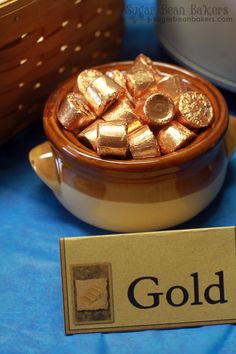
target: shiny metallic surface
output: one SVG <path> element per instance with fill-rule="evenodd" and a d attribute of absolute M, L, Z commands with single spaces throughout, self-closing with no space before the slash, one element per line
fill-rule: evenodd
<path fill-rule="evenodd" d="M 138 119 L 131 119 L 128 123 L 128 128 L 127 126 L 128 132 L 128 133 L 132 133 L 133 132 L 137 129 L 143 125 L 141 121 L 137 118 Z"/>
<path fill-rule="evenodd" d="M 126 89 L 126 79 L 123 73 L 119 70 L 110 70 L 112 71 L 108 71 L 107 70 L 106 75 L 113 80 L 122 87 Z"/>
<path fill-rule="evenodd" d="M 214 118 L 214 114 L 212 105 L 208 98 L 203 94 L 196 92 L 192 91 L 188 91 L 180 95 L 178 104 L 179 116 L 179 121 L 188 127 L 193 128 L 202 128 L 206 127 L 211 124 Z"/>
<path fill-rule="evenodd" d="M 129 148 L 132 155 L 133 159 L 142 159 L 155 157 L 160 156 L 160 149 L 159 147 L 156 139 L 149 127 L 146 125 L 144 125 L 139 128 L 130 134 L 129 135 Z"/>
<path fill-rule="evenodd" d="M 77 80 L 77 85 L 80 92 L 84 95 L 89 85 L 95 80 L 99 77 L 103 75 L 102 74 L 100 71 L 93 69 L 88 69 L 84 70 L 78 75 Z"/>
<path fill-rule="evenodd" d="M 95 152 L 97 149 L 97 132 L 98 124 L 104 121 L 101 119 L 97 119 L 85 129 L 81 132 L 79 133 L 77 137 L 82 143 L 88 147 L 93 149 Z"/>
<path fill-rule="evenodd" d="M 134 59 L 134 63 L 133 65 L 136 70 L 149 71 L 151 71 L 154 75 L 157 69 L 154 66 L 151 59 L 143 54 L 141 53 Z"/>
<path fill-rule="evenodd" d="M 181 94 L 187 91 L 187 87 L 186 85 L 179 75 L 172 75 L 162 78 L 157 84 L 157 92 L 162 93 L 169 96 L 175 101 L 180 95 Z"/>
<path fill-rule="evenodd" d="M 149 57 L 142 53 L 141 53 L 134 59 L 134 63 L 137 64 L 141 64 L 146 66 L 152 69 L 153 69 L 154 66 L 151 59 Z"/>
<path fill-rule="evenodd" d="M 126 76 L 127 86 L 129 90 L 130 94 L 136 98 L 138 98 L 145 94 L 150 88 L 155 87 L 156 87 L 156 77 L 158 74 L 152 63 L 151 59 L 141 54 L 134 60 L 134 62 L 129 71 L 127 71 Z"/>
<path fill-rule="evenodd" d="M 143 124 L 142 123 L 141 121 L 140 121 L 135 113 L 134 109 L 132 105 L 127 98 L 122 98 L 114 103 L 112 106 L 110 106 L 108 110 L 104 113 L 102 117 L 105 121 L 122 120 L 124 119 L 126 122 L 128 127 L 128 131 L 129 133 L 133 131 Z"/>
<path fill-rule="evenodd" d="M 168 154 L 178 150 L 179 149 L 187 145 L 190 141 L 196 137 L 196 134 L 181 124 L 175 121 L 173 121 L 170 123 L 165 127 L 160 130 L 157 136 L 157 140 L 160 147 L 162 153 L 164 154 Z"/>
<path fill-rule="evenodd" d="M 128 101 L 134 102 L 134 98 L 133 98 L 128 90 L 126 83 L 126 77 L 124 73 L 122 71 L 118 70 L 111 70 L 106 72 L 106 75 L 114 81 L 124 89 L 124 97 L 126 97 L 130 100 Z"/>
<path fill-rule="evenodd" d="M 125 158 L 127 154 L 128 150 L 128 143 L 127 124 L 123 121 L 112 121 L 108 122 L 100 122 L 98 125 L 97 149 L 98 155 L 103 156 L 112 156 L 116 157 Z"/>
<path fill-rule="evenodd" d="M 70 131 L 77 132 L 84 128 L 93 122 L 96 118 L 96 117 L 83 100 L 82 96 L 76 93 L 69 93 L 64 100 L 59 110 L 58 115 L 58 119 L 64 128 Z"/>
<path fill-rule="evenodd" d="M 94 69 L 85 70 L 78 75 L 77 80 L 76 92 L 69 94 L 61 106 L 58 115 L 58 119 L 65 128 L 74 132 L 77 138 L 86 146 L 96 151 L 98 155 L 116 158 L 126 158 L 132 155 L 133 159 L 141 159 L 150 158 L 174 152 L 185 146 L 196 137 L 195 133 L 197 129 L 205 127 L 213 121 L 213 108 L 208 98 L 201 93 L 188 91 L 185 83 L 178 74 L 165 76 L 156 68 L 151 59 L 143 54 L 139 54 L 135 59 L 128 70 L 124 71 L 112 68 L 104 73 Z"/>
<path fill-rule="evenodd" d="M 163 94 L 155 93 L 157 94 L 153 94 L 146 99 L 143 108 L 143 113 L 142 119 L 148 123 L 153 125 L 160 126 L 164 125 L 170 122 L 173 118 L 175 114 L 175 106 L 173 100 L 169 97 Z"/>
<path fill-rule="evenodd" d="M 158 70 L 156 66 L 154 66 L 152 60 L 147 56 L 142 53 L 136 57 L 134 61 L 134 65 L 143 69 L 147 69 L 151 70 L 154 74 L 156 78 L 157 81 L 162 78 L 160 71 Z"/>
<path fill-rule="evenodd" d="M 141 97 L 148 89 L 156 84 L 155 78 L 152 72 L 149 72 L 144 70 L 140 70 L 134 71 L 136 70 L 131 70 L 126 74 L 127 80 L 127 86 L 129 90 L 130 94 L 136 98 Z"/>
<path fill-rule="evenodd" d="M 116 101 L 116 100 L 125 90 L 106 75 L 102 75 L 90 83 L 90 84 L 84 94 L 86 100 L 93 109 L 97 116 L 101 116 L 112 103 Z"/>

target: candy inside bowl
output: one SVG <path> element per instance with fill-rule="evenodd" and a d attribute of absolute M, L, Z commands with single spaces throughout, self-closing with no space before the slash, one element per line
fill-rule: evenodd
<path fill-rule="evenodd" d="M 162 63 L 147 62 L 164 86 L 158 92 L 154 84 L 145 89 L 145 74 L 149 69 L 145 69 L 141 82 L 141 94 L 132 82 L 133 67 L 133 62 L 122 62 L 103 65 L 95 68 L 104 76 L 108 72 L 118 71 L 125 74 L 125 91 L 120 84 L 120 92 L 112 102 L 95 99 L 97 107 L 93 106 L 92 101 L 97 94 L 97 86 L 91 80 L 84 90 L 86 106 L 93 113 L 89 117 L 89 124 L 85 123 L 86 113 L 76 127 L 71 129 L 62 125 L 61 112 L 65 111 L 67 95 L 72 92 L 81 95 L 83 89 L 78 89 L 78 77 L 74 76 L 58 88 L 48 99 L 44 113 L 44 127 L 49 141 L 32 150 L 30 154 L 31 163 L 37 174 L 53 191 L 62 204 L 77 217 L 97 227 L 120 232 L 143 231 L 161 229 L 173 226 L 190 219 L 204 209 L 215 197 L 221 188 L 225 175 L 228 161 L 227 150 L 223 142 L 228 124 L 228 114 L 225 102 L 218 90 L 209 82 L 189 71 L 179 67 Z M 185 86 L 182 101 L 187 100 L 194 106 L 193 96 L 197 94 L 200 106 L 201 94 L 208 108 L 203 123 L 198 119 L 190 123 L 188 105 L 183 104 L 183 110 L 179 110 L 179 93 L 175 97 L 164 91 L 170 75 L 180 75 L 181 83 Z M 124 123 L 121 109 L 114 119 L 114 112 L 122 100 L 128 100 L 132 107 L 133 118 Z M 163 110 L 163 99 L 167 104 L 164 114 L 165 121 L 158 125 L 151 120 L 157 116 L 153 107 L 153 96 L 154 102 L 161 102 L 159 113 Z M 104 115 L 112 117 L 113 113 L 113 119 L 104 120 Z M 87 97 L 89 92 L 93 95 L 92 99 Z M 170 127 L 173 134 L 167 134 Z"/>

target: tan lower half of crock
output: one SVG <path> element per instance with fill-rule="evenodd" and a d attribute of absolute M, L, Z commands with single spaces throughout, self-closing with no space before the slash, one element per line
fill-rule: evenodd
<path fill-rule="evenodd" d="M 131 232 L 148 231 L 168 228 L 177 225 L 190 219 L 203 210 L 217 195 L 223 183 L 227 166 L 226 160 L 215 178 L 208 186 L 190 194 L 176 198 L 172 200 L 140 203 L 135 201 L 129 202 L 114 201 L 101 199 L 93 197 L 75 189 L 68 185 L 62 182 L 60 188 L 60 193 L 54 193 L 64 207 L 77 217 L 84 221 L 97 227 L 112 231 L 123 232 Z"/>

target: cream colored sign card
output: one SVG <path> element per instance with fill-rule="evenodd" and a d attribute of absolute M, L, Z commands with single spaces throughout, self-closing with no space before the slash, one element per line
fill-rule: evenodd
<path fill-rule="evenodd" d="M 101 332 L 194 326 L 205 324 L 228 323 L 236 323 L 236 256 L 235 227 L 219 228 L 117 235 L 97 236 L 74 238 L 64 238 L 60 240 L 65 322 L 65 329 L 67 334 L 87 332 Z"/>

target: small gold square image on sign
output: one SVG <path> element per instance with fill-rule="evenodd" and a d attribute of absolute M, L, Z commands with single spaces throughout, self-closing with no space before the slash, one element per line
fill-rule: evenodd
<path fill-rule="evenodd" d="M 72 286 L 74 321 L 75 325 L 98 322 L 113 322 L 113 309 L 111 291 L 111 265 L 108 263 L 101 263 L 99 264 L 83 264 L 71 265 Z"/>
<path fill-rule="evenodd" d="M 75 280 L 76 290 L 76 306 L 78 311 L 85 310 L 95 310 L 108 309 L 108 301 L 107 296 L 108 298 L 107 285 L 107 278 L 98 278 L 100 279 Z"/>

